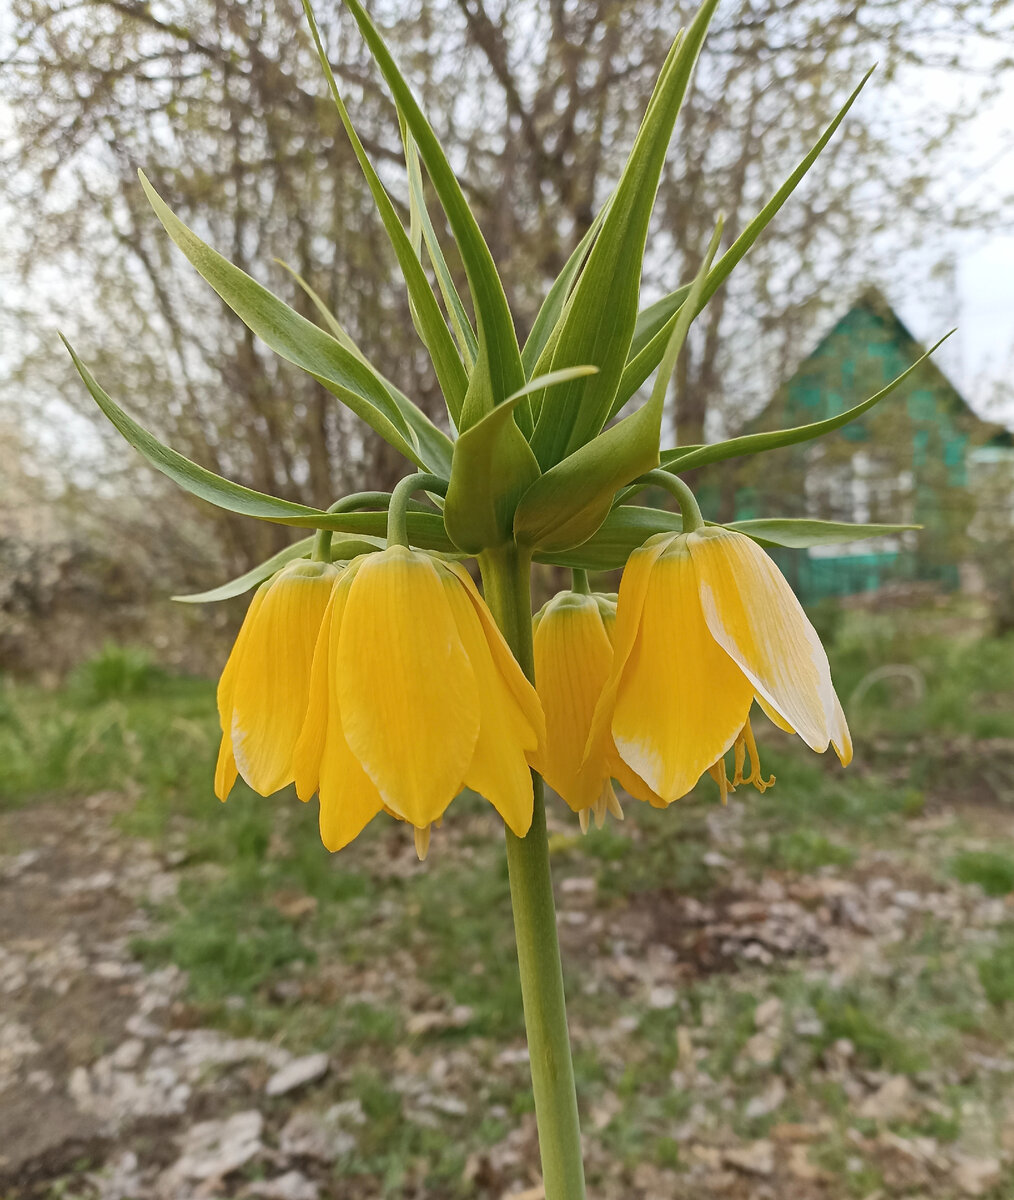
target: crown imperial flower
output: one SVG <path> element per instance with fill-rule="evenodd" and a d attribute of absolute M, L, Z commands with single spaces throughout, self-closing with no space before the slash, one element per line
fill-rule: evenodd
<path fill-rule="evenodd" d="M 544 606 L 534 621 L 534 652 L 536 687 L 545 712 L 547 732 L 546 749 L 536 765 L 548 783 L 578 815 L 585 830 L 592 812 L 600 827 L 608 810 L 621 820 L 623 815 L 612 784 L 613 771 L 605 748 L 583 767 L 585 749 L 596 706 L 609 675 L 613 655 L 612 636 L 616 613 L 615 597 L 567 591 L 558 594 Z"/>
<path fill-rule="evenodd" d="M 466 571 L 458 565 L 395 544 L 382 552 L 352 561 L 334 590 L 320 626 L 309 689 L 309 704 L 296 752 L 295 783 L 301 800 L 319 791 L 321 834 L 326 847 L 335 851 L 350 842 L 382 808 L 418 829 L 417 845 L 424 854 L 430 825 L 439 822 L 450 801 L 466 786 L 488 798 L 514 833 L 523 837 L 532 822 L 533 790 L 528 761 L 545 739 L 544 719 L 538 697 L 516 662 Z"/>
<path fill-rule="evenodd" d="M 215 795 L 225 801 L 239 774 L 259 794 L 267 796 L 293 781 L 293 752 L 306 711 L 311 666 L 317 634 L 339 570 L 330 564 L 302 560 L 289 564 L 259 588 L 249 608 L 220 679 L 217 697 L 222 736 L 215 776 Z"/>
<path fill-rule="evenodd" d="M 797 733 L 814 751 L 823 752 L 831 742 L 844 766 L 851 760 L 852 746 L 844 714 L 833 687 L 826 654 L 802 607 L 772 560 L 750 539 L 734 531 L 712 527 L 685 534 L 661 534 L 652 538 L 627 561 L 619 593 L 612 668 L 595 713 L 586 762 L 608 729 L 621 761 L 667 804 L 688 793 L 704 772 L 716 767 L 726 778 L 719 760 L 736 745 L 738 782 L 763 783 L 747 718 L 754 699 L 781 728 Z M 753 769 L 745 781 L 742 775 L 744 749 L 750 749 Z"/>

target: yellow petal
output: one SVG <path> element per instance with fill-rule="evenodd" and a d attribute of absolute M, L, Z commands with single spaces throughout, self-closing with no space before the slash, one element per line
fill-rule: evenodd
<path fill-rule="evenodd" d="M 664 802 L 671 802 L 689 792 L 703 773 L 729 749 L 745 723 L 753 697 L 753 688 L 738 667 L 713 639 L 704 620 L 694 564 L 684 534 L 672 539 L 650 569 L 635 642 L 620 676 L 611 728 L 618 754 Z M 617 637 L 624 619 L 621 584 Z"/>
<path fill-rule="evenodd" d="M 596 706 L 608 679 L 613 656 L 612 645 L 595 597 L 566 591 L 553 599 L 542 611 L 534 636 L 536 688 L 546 717 L 546 747 L 535 764 L 548 783 L 576 812 L 595 804 L 611 774 L 602 754 L 582 772 L 587 742 Z"/>
<path fill-rule="evenodd" d="M 324 743 L 319 772 L 319 794 L 320 802 L 319 825 L 322 842 L 329 851 L 337 851 L 352 841 L 381 810 L 383 804 L 379 792 L 349 748 L 342 729 L 333 678 L 331 684 Z"/>
<path fill-rule="evenodd" d="M 439 817 L 456 793 L 471 762 L 479 732 L 479 696 L 475 678 L 452 615 L 440 576 L 431 557 L 397 545 L 365 559 L 353 580 L 345 608 L 338 640 L 336 689 L 344 732 L 351 750 L 377 788 L 385 804 L 416 826 L 425 826 Z"/>
<path fill-rule="evenodd" d="M 522 837 L 529 831 L 533 810 L 533 785 L 525 751 L 535 751 L 538 745 L 538 732 L 507 681 L 501 673 L 474 604 L 456 573 L 441 571 L 448 604 L 473 671 L 478 689 L 480 715 L 478 735 L 472 759 L 464 776 L 464 783 L 486 798 L 516 835 Z"/>
<path fill-rule="evenodd" d="M 240 663 L 253 626 L 270 583 L 266 581 L 256 591 L 242 623 L 235 642 L 224 667 L 217 688 L 216 698 L 222 735 L 214 778 L 215 797 L 224 802 L 233 788 L 238 774 L 232 746 L 231 735 L 235 686 Z"/>
<path fill-rule="evenodd" d="M 255 791 L 267 796 L 293 780 L 293 752 L 303 724 L 308 700 L 310 671 L 314 648 L 331 591 L 339 572 L 330 564 L 302 561 L 288 565 L 272 579 L 249 631 L 237 672 L 232 701 L 232 745 L 239 773 Z"/>
<path fill-rule="evenodd" d="M 216 698 L 220 721 L 220 726 L 224 734 L 231 735 L 233 698 L 239 666 L 253 626 L 271 581 L 269 580 L 259 586 L 255 593 L 242 623 L 236 639 L 222 672 L 217 688 Z"/>
<path fill-rule="evenodd" d="M 834 711 L 830 727 L 830 741 L 842 765 L 847 767 L 853 758 L 853 745 L 851 736 L 843 709 L 836 693 L 834 699 Z"/>
<path fill-rule="evenodd" d="M 541 703 L 534 687 L 524 673 L 498 627 L 485 601 L 479 593 L 472 579 L 465 568 L 458 563 L 442 562 L 440 567 L 453 573 L 462 584 L 481 622 L 487 643 L 498 670 L 508 685 L 530 724 L 535 729 L 539 746 L 545 742 L 546 734 L 545 719 Z"/>
<path fill-rule="evenodd" d="M 764 700 L 764 698 L 759 695 L 755 697 L 759 706 L 767 717 L 775 726 L 788 733 L 794 735 L 796 731 L 785 719 Z"/>
<path fill-rule="evenodd" d="M 598 772 L 598 764 L 614 749 L 610 730 L 619 682 L 636 640 L 644 602 L 653 566 L 673 539 L 674 534 L 653 537 L 642 547 L 631 554 L 623 571 L 616 609 L 616 618 L 610 633 L 613 649 L 613 658 L 608 678 L 596 705 L 585 750 L 583 771 L 588 770 L 594 777 Z"/>
<path fill-rule="evenodd" d="M 323 615 L 313 654 L 308 691 L 308 704 L 302 727 L 293 752 L 293 776 L 297 795 L 301 801 L 308 801 L 318 789 L 321 763 L 327 731 L 331 663 L 337 643 L 337 635 L 354 572 L 349 568 L 342 573 L 338 582 L 333 588 Z"/>
<path fill-rule="evenodd" d="M 238 773 L 232 749 L 231 738 L 228 733 L 224 733 L 221 739 L 214 780 L 214 789 L 216 797 L 221 801 L 225 802 L 236 781 Z"/>
<path fill-rule="evenodd" d="M 833 728 L 840 737 L 844 723 L 832 684 L 827 657 L 817 635 L 792 590 L 769 556 L 748 537 L 730 530 L 708 528 L 690 535 L 688 542 L 700 583 L 701 604 L 712 636 L 734 660 L 753 685 L 758 696 L 813 749 L 820 752 L 826 750 Z"/>

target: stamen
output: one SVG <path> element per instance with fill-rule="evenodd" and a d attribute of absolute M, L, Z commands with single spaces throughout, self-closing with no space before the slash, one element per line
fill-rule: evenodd
<path fill-rule="evenodd" d="M 613 815 L 615 819 L 620 821 L 624 820 L 624 813 L 610 781 L 605 792 L 605 801 L 608 811 Z"/>
<path fill-rule="evenodd" d="M 763 793 L 776 782 L 776 778 L 773 774 L 768 780 L 764 779 L 759 759 L 759 753 L 750 721 L 748 719 L 736 742 L 737 771 L 734 782 L 749 784 L 755 787 L 759 792 Z M 749 754 L 751 766 L 750 775 L 743 777 L 740 765 L 743 760 L 744 751 Z"/>
<path fill-rule="evenodd" d="M 734 775 L 732 783 L 734 787 L 744 783 L 743 768 L 745 764 L 746 751 L 744 738 L 742 732 L 738 735 L 734 744 Z"/>
<path fill-rule="evenodd" d="M 606 812 L 606 803 L 604 795 L 600 795 L 594 803 L 593 808 L 596 828 L 601 830 L 605 822 Z"/>
<path fill-rule="evenodd" d="M 419 861 L 425 861 L 427 856 L 430 842 L 431 828 L 430 824 L 423 827 L 414 827 L 414 832 L 415 848 Z"/>
<path fill-rule="evenodd" d="M 729 792 L 735 791 L 735 787 L 728 779 L 725 767 L 724 757 L 707 769 L 709 773 L 718 785 L 720 793 L 721 802 L 723 806 L 727 805 Z"/>
<path fill-rule="evenodd" d="M 582 834 L 587 834 L 589 829 L 590 819 L 590 808 L 581 808 L 578 813 L 579 821 Z"/>

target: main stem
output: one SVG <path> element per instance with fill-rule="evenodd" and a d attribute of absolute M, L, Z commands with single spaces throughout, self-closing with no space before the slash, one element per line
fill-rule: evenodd
<path fill-rule="evenodd" d="M 512 904 L 546 1200 L 586 1200 L 576 1093 L 570 1046 L 549 859 L 543 780 L 533 771 L 534 810 L 531 828 L 523 839 L 506 830 L 506 847 Z M 511 547 L 485 553 L 480 560 L 485 597 L 501 631 L 527 676 L 534 680 L 534 663 L 530 585 L 530 558 Z"/>

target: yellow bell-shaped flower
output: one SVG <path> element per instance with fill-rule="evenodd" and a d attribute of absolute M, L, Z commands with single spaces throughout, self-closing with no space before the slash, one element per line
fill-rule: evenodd
<path fill-rule="evenodd" d="M 438 822 L 451 800 L 467 785 L 489 800 L 516 835 L 524 836 L 532 820 L 533 796 L 529 762 L 545 739 L 544 719 L 538 697 L 518 665 L 466 571 L 458 565 L 398 545 L 353 561 L 336 587 L 323 620 L 313 660 L 309 706 L 296 753 L 295 777 L 297 793 L 304 800 L 319 790 L 322 841 L 331 850 L 347 845 L 383 807 L 421 832 L 416 844 L 423 853 L 431 824 Z"/>
<path fill-rule="evenodd" d="M 844 714 L 833 687 L 827 657 L 799 602 L 771 559 L 749 538 L 731 530 L 707 527 L 690 533 L 657 535 L 631 556 L 624 571 L 618 602 L 613 664 L 595 714 L 588 752 L 608 729 L 620 758 L 665 804 L 681 797 L 736 744 L 739 769 L 745 748 L 750 748 L 754 769 L 748 783 L 760 780 L 747 718 L 754 698 L 779 727 L 797 733 L 814 751 L 823 752 L 831 742 L 844 765 L 851 760 L 852 746 Z"/>
<path fill-rule="evenodd" d="M 215 776 L 215 794 L 224 802 L 239 774 L 258 794 L 269 795 L 293 781 L 293 751 L 306 714 L 312 658 L 324 612 L 339 572 L 332 564 L 301 560 L 287 565 L 257 590 L 220 678 L 217 697 L 222 736 Z"/>
<path fill-rule="evenodd" d="M 583 830 L 587 830 L 591 813 L 600 828 L 608 811 L 621 820 L 622 812 L 612 784 L 614 752 L 610 742 L 597 748 L 597 752 L 586 762 L 585 751 L 597 703 L 609 676 L 613 656 L 612 637 L 616 613 L 615 597 L 569 591 L 559 593 L 541 609 L 534 622 L 534 651 L 536 688 L 545 713 L 547 734 L 545 750 L 536 766 L 547 782 L 579 816 Z"/>

